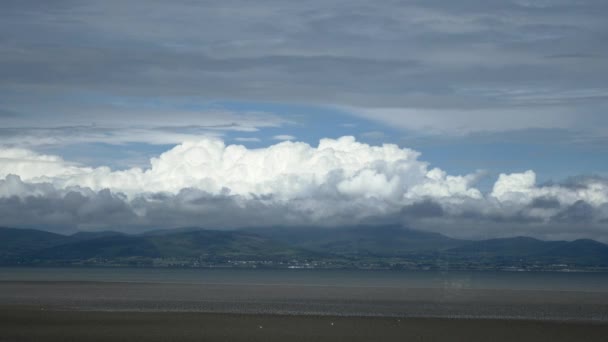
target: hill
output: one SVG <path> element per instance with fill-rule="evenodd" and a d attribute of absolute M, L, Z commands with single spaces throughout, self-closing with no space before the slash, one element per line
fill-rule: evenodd
<path fill-rule="evenodd" d="M 458 254 L 485 256 L 519 257 L 542 254 L 554 249 L 558 250 L 560 246 L 564 245 L 566 241 L 544 241 L 528 237 L 516 237 L 512 238 L 507 238 L 493 239 L 469 242 L 459 247 L 449 249 L 448 252 Z"/>
<path fill-rule="evenodd" d="M 196 257 L 216 257 L 220 256 L 224 258 L 269 259 L 280 257 L 302 256 L 305 252 L 278 241 L 247 232 L 238 231 L 198 230 L 188 229 L 172 233 L 166 230 L 162 233 L 146 234 L 141 237 L 152 243 L 163 257 L 191 258 Z"/>
<path fill-rule="evenodd" d="M 358 226 L 342 228 L 255 228 L 236 230 L 209 230 L 197 228 L 168 229 L 133 235 L 110 231 L 102 232 L 81 232 L 68 236 L 30 229 L 0 228 L 0 264 L 8 265 L 19 264 L 80 264 L 169 266 L 174 265 L 197 267 L 228 267 L 238 265 L 263 265 L 271 267 L 301 267 L 347 268 L 351 267 L 429 269 L 449 267 L 453 269 L 501 269 L 511 267 L 537 269 L 559 264 L 569 267 L 608 268 L 608 246 L 593 240 L 559 241 L 544 241 L 527 237 L 520 237 L 474 241 L 454 239 L 440 234 L 420 231 L 393 226 Z"/>
<path fill-rule="evenodd" d="M 136 236 L 118 235 L 104 235 L 99 237 L 82 240 L 78 239 L 74 240 L 70 239 L 65 243 L 42 249 L 30 255 L 32 258 L 42 260 L 85 260 L 93 258 L 109 259 L 116 258 L 141 257 L 148 257 L 153 258 L 162 256 L 155 245 L 146 239 Z"/>
<path fill-rule="evenodd" d="M 458 247 L 447 250 L 446 252 L 455 255 L 480 258 L 507 259 L 516 259 L 560 264 L 562 263 L 582 265 L 599 265 L 604 266 L 608 265 L 608 245 L 592 240 L 585 239 L 572 241 L 544 241 L 527 237 L 494 239 L 470 242 Z"/>
<path fill-rule="evenodd" d="M 465 241 L 450 238 L 441 234 L 407 229 L 397 226 L 359 226 L 350 228 L 261 228 L 246 230 L 305 249 L 325 253 L 355 256 L 400 256 L 409 255 L 415 252 L 436 252 L 462 245 Z"/>
<path fill-rule="evenodd" d="M 61 244 L 68 240 L 69 238 L 63 235 L 31 229 L 20 229 L 0 227 L 0 259 L 5 260 L 10 260 L 21 257 L 39 250 Z"/>

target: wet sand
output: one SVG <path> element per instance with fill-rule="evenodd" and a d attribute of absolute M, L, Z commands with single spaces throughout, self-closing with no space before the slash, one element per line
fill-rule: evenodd
<path fill-rule="evenodd" d="M 553 320 L 608 321 L 608 294 L 604 292 L 594 292 L 482 289 L 425 289 L 390 287 L 324 286 L 245 284 L 189 284 L 155 283 L 0 281 L 0 305 L 25 306 L 47 309 L 75 311 L 143 311 L 269 314 L 405 317 L 460 318 L 487 318 Z"/>
<path fill-rule="evenodd" d="M 284 341 L 569 341 L 605 341 L 608 334 L 608 297 L 605 292 L 549 291 L 488 289 L 418 289 L 394 287 L 316 286 L 266 284 L 204 284 L 43 281 L 0 281 L 0 341 Z"/>
<path fill-rule="evenodd" d="M 558 342 L 575 341 L 605 341 L 608 334 L 608 325 L 596 323 L 541 321 L 465 319 L 411 318 L 309 316 L 224 314 L 168 312 L 84 312 L 44 310 L 21 307 L 0 307 L 0 341 L 237 341 L 425 341 L 495 341 L 541 342 L 546 341 Z"/>

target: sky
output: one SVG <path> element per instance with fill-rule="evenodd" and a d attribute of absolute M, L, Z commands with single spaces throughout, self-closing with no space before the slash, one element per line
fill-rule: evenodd
<path fill-rule="evenodd" d="M 392 224 L 474 239 L 523 235 L 549 239 L 594 238 L 608 243 L 608 39 L 608 2 L 603 0 L 399 1 L 186 1 L 4 1 L 0 2 L 0 225 L 43 229 L 65 233 L 110 229 L 128 232 L 187 226 L 227 229 L 248 226 L 346 226 L 360 224 Z"/>

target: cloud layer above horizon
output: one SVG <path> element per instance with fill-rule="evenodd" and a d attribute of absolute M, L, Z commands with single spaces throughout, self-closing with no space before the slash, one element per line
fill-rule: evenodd
<path fill-rule="evenodd" d="M 136 142 L 176 144 L 203 132 L 247 131 L 280 125 L 284 120 L 268 113 L 255 116 L 199 107 L 214 101 L 273 102 L 314 105 L 343 109 L 347 114 L 413 133 L 460 136 L 474 133 L 545 129 L 582 140 L 605 144 L 608 138 L 608 83 L 605 73 L 607 66 L 608 2 L 603 0 L 489 1 L 467 0 L 400 1 L 318 0 L 302 2 L 229 0 L 225 1 L 104 1 L 3 1 L 0 7 L 0 114 L 0 136 L 6 143 L 23 144 L 26 135 L 31 145 L 95 142 L 115 143 Z M 115 126 L 122 118 L 130 118 L 121 126 Z M 272 135 L 294 135 L 283 131 Z"/>
<path fill-rule="evenodd" d="M 128 231 L 185 226 L 198 226 L 210 228 L 231 228 L 268 225 L 279 226 L 338 226 L 362 224 L 402 224 L 413 228 L 437 231 L 453 236 L 479 238 L 500 236 L 529 235 L 546 238 L 595 238 L 606 242 L 608 215 L 608 180 L 597 177 L 572 179 L 562 184 L 536 184 L 536 174 L 532 171 L 500 175 L 489 192 L 481 192 L 475 185 L 484 175 L 480 172 L 463 175 L 452 175 L 421 160 L 419 152 L 391 144 L 373 146 L 356 141 L 354 137 L 347 136 L 337 139 L 322 139 L 316 147 L 301 142 L 285 141 L 263 148 L 249 149 L 241 145 L 227 145 L 216 137 L 184 142 L 150 160 L 150 167 L 113 170 L 108 167 L 91 167 L 71 163 L 57 156 L 40 154 L 27 149 L 0 148 L 0 225 L 41 228 L 59 231 L 108 229 Z"/>
<path fill-rule="evenodd" d="M 602 0 L 409 0 L 363 1 L 359 0 L 259 1 L 233 0 L 175 1 L 5 0 L 0 2 L 0 225 L 65 231 L 107 229 L 127 231 L 185 226 L 228 228 L 256 225 L 292 226 L 297 225 L 333 226 L 387 223 L 475 238 L 522 235 L 561 239 L 588 237 L 608 242 L 607 188 L 608 184 L 608 43 L 608 1 Z"/>

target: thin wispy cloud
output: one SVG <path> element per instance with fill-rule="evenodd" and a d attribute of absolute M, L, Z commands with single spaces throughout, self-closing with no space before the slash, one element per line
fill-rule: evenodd
<path fill-rule="evenodd" d="M 294 136 L 285 134 L 280 134 L 282 135 L 276 135 L 271 138 L 274 140 L 283 140 L 281 141 L 295 140 L 296 138 Z"/>
<path fill-rule="evenodd" d="M 260 142 L 261 140 L 259 138 L 251 137 L 238 137 L 233 140 L 240 142 Z"/>

